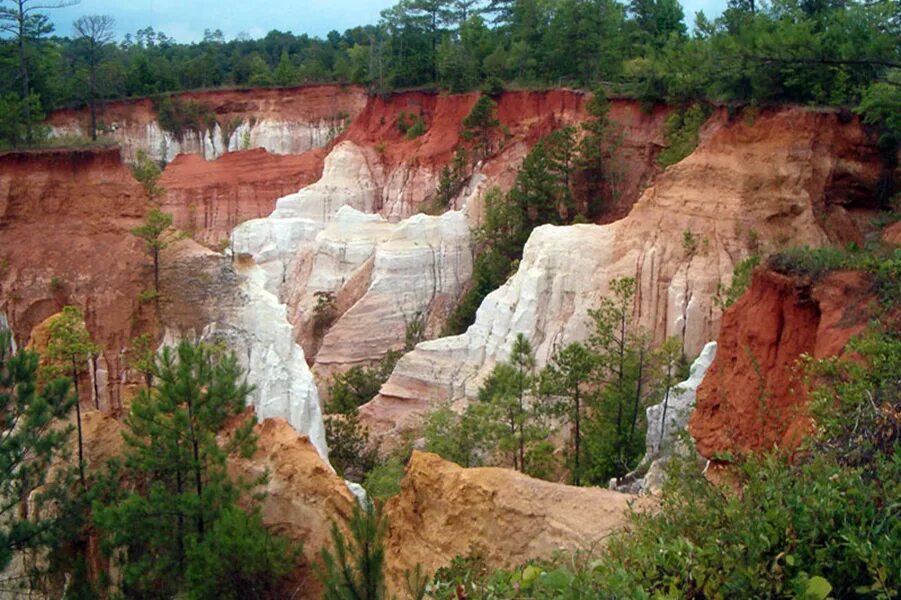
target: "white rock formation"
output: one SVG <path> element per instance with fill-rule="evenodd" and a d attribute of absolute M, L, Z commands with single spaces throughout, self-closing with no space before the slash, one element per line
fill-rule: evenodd
<path fill-rule="evenodd" d="M 407 324 L 415 320 L 427 323 L 440 321 L 462 292 L 472 274 L 472 258 L 469 227 L 465 215 L 458 211 L 447 212 L 441 216 L 416 215 L 393 225 L 377 215 L 367 215 L 344 206 L 329 226 L 317 235 L 315 246 L 297 261 L 296 276 L 285 283 L 285 292 L 296 300 L 288 302 L 296 307 L 300 323 L 308 321 L 316 301 L 315 292 L 329 291 L 337 295 L 341 310 L 340 316 L 324 336 L 317 357 L 317 365 L 333 369 L 378 359 L 389 347 L 396 347 L 403 342 Z"/>
<path fill-rule="evenodd" d="M 238 226 L 232 233 L 231 247 L 236 254 L 249 254 L 267 273 L 267 289 L 274 292 L 285 281 L 289 263 L 305 244 L 312 243 L 318 232 L 325 228 L 342 206 L 350 206 L 364 212 L 373 212 L 377 193 L 371 169 L 364 152 L 352 142 L 343 142 L 334 148 L 325 160 L 323 174 L 320 180 L 296 193 L 279 199 L 272 214 L 265 218 L 248 221 Z"/>
<path fill-rule="evenodd" d="M 211 130 L 204 132 L 187 130 L 180 140 L 169 132 L 162 129 L 158 121 L 154 120 L 144 123 L 125 123 L 113 122 L 107 135 L 120 145 L 124 160 L 133 161 L 140 150 L 147 152 L 150 157 L 158 161 L 171 162 L 179 154 L 198 154 L 209 160 L 215 159 L 227 152 L 259 148 L 263 148 L 274 154 L 300 154 L 311 149 L 325 146 L 340 133 L 342 121 L 335 119 L 320 119 L 314 122 L 308 122 L 265 118 L 260 120 L 243 121 L 224 139 L 222 128 L 217 122 Z M 51 137 L 76 136 L 86 136 L 90 133 L 75 121 L 51 127 Z"/>
<path fill-rule="evenodd" d="M 776 245 L 774 240 L 791 239 L 793 244 L 818 246 L 829 240 L 814 214 L 814 193 L 822 187 L 822 175 L 840 159 L 818 154 L 817 127 L 811 126 L 789 143 L 781 139 L 783 128 L 799 117 L 789 111 L 757 126 L 775 132 L 769 137 L 756 130 L 739 141 L 727 121 L 712 121 L 698 150 L 668 170 L 644 193 L 626 218 L 608 225 L 542 226 L 532 231 L 517 272 L 500 288 L 486 297 L 468 331 L 460 336 L 425 342 L 401 359 L 379 396 L 362 408 L 363 421 L 382 431 L 408 426 L 415 415 L 437 401 L 475 396 L 480 383 L 497 362 L 507 359 L 516 335 L 521 333 L 531 340 L 539 367 L 544 365 L 557 347 L 587 337 L 587 315 L 607 294 L 614 278 L 635 277 L 637 292 L 633 307 L 634 321 L 659 341 L 673 335 L 681 338 L 686 355 L 698 353 L 706 341 L 716 337 L 721 310 L 713 302 L 719 283 L 729 284 L 735 264 L 751 252 L 752 240 Z"/>

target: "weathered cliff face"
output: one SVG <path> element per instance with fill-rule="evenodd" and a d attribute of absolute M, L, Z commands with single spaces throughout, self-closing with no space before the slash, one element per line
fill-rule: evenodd
<path fill-rule="evenodd" d="M 636 497 L 598 488 L 579 488 L 534 479 L 509 469 L 491 468 L 464 469 L 433 454 L 414 452 L 401 485 L 401 493 L 387 501 L 384 511 L 389 523 L 386 538 L 386 576 L 390 595 L 401 597 L 405 592 L 404 570 L 413 571 L 418 563 L 429 576 L 456 556 L 463 556 L 480 549 L 489 568 L 512 568 L 531 558 L 549 557 L 555 550 L 565 549 L 572 550 L 594 548 L 603 538 L 627 524 L 629 504 Z"/>
<path fill-rule="evenodd" d="M 165 190 L 162 202 L 163 210 L 173 215 L 173 224 L 199 242 L 212 247 L 220 247 L 227 241 L 233 228 L 247 220 L 264 217 L 274 209 L 276 200 L 314 182 L 321 176 L 325 151 L 318 149 L 298 155 L 279 156 L 258 149 L 228 153 L 217 160 L 208 161 L 194 154 L 179 155 L 164 171 L 159 183 Z"/>
<path fill-rule="evenodd" d="M 117 150 L 48 151 L 0 154 L 0 312 L 6 313 L 12 330 L 20 342 L 26 340 L 34 327 L 67 304 L 75 304 L 83 310 L 88 330 L 103 349 L 102 361 L 114 377 L 125 368 L 119 351 L 147 324 L 138 301 L 138 293 L 151 284 L 149 263 L 139 240 L 130 234 L 130 230 L 141 223 L 146 204 L 143 192 L 122 163 Z"/>
<path fill-rule="evenodd" d="M 287 287 L 293 323 L 312 353 L 316 344 L 316 366 L 320 375 L 326 375 L 381 356 L 386 350 L 403 346 L 407 326 L 416 320 L 426 326 L 426 333 L 435 334 L 472 275 L 469 226 L 464 215 L 455 210 L 438 217 L 416 215 L 397 224 L 390 224 L 378 215 L 365 214 L 346 206 L 340 209 L 331 224 L 317 235 L 313 244 L 299 253 L 293 264 Z M 315 306 L 320 292 L 333 293 L 335 298 L 334 320 L 322 335 L 317 335 Z"/>
<path fill-rule="evenodd" d="M 297 154 L 327 145 L 357 116 L 367 103 L 364 89 L 354 86 L 318 85 L 284 89 L 231 90 L 181 93 L 173 96 L 177 100 L 198 102 L 210 109 L 215 116 L 215 125 L 208 131 L 187 130 L 180 137 L 162 128 L 152 102 L 148 99 L 108 102 L 100 108 L 98 119 L 105 135 L 116 141 L 122 148 L 125 159 L 131 162 L 139 150 L 144 150 L 155 160 L 170 162 L 179 154 L 195 154 L 211 159 L 233 151 L 262 148 L 276 154 Z M 49 120 L 53 135 L 90 135 L 90 119 L 88 109 L 56 111 Z"/>
<path fill-rule="evenodd" d="M 190 240 L 182 240 L 164 253 L 161 285 L 165 299 L 160 317 L 166 328 L 164 343 L 174 343 L 181 338 L 223 341 L 235 354 L 246 371 L 248 383 L 255 386 L 248 400 L 261 419 L 283 418 L 298 432 L 305 435 L 326 461 L 328 452 L 316 386 L 301 347 L 294 342 L 285 306 L 265 287 L 265 275 L 260 268 L 248 261 L 236 261 L 202 247 Z"/>
<path fill-rule="evenodd" d="M 839 354 L 850 339 L 864 330 L 876 303 L 865 275 L 854 272 L 835 273 L 816 283 L 758 269 L 749 289 L 724 315 L 718 341 L 717 355 L 697 393 L 697 405 L 688 425 L 700 454 L 711 459 L 777 447 L 792 448 L 799 442 L 809 423 L 805 413 L 807 398 L 801 372 L 796 367 L 802 353 L 821 359 Z"/>
<path fill-rule="evenodd" d="M 518 272 L 482 303 L 474 323 L 464 335 L 422 343 L 400 361 L 379 397 L 361 409 L 365 420 L 376 429 L 390 430 L 407 425 L 417 412 L 437 400 L 474 396 L 481 381 L 497 361 L 507 360 L 515 336 L 521 332 L 531 340 L 539 366 L 545 363 L 556 347 L 587 337 L 587 311 L 597 306 L 615 278 L 634 277 L 638 283 L 634 311 L 636 322 L 658 340 L 678 335 L 688 355 L 699 352 L 704 342 L 715 337 L 721 313 L 712 302 L 719 283 L 728 283 L 736 263 L 760 246 L 772 247 L 784 244 L 818 246 L 830 241 L 830 231 L 823 228 L 819 211 L 827 201 L 838 210 L 839 199 L 876 190 L 884 169 L 876 153 L 848 150 L 868 147 L 865 134 L 856 122 L 845 123 L 836 114 L 790 109 L 762 113 L 753 125 L 740 120 L 730 122 L 724 110 L 715 114 L 703 129 L 699 146 L 689 157 L 667 169 L 643 194 L 626 218 L 605 226 L 537 227 L 526 245 Z"/>

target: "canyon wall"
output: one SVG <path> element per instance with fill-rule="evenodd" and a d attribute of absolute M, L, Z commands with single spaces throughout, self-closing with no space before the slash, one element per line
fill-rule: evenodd
<path fill-rule="evenodd" d="M 876 310 L 876 301 L 867 275 L 856 272 L 837 272 L 815 282 L 762 269 L 755 272 L 750 288 L 723 316 L 716 357 L 697 393 L 697 405 L 689 423 L 689 430 L 700 453 L 709 459 L 725 459 L 775 447 L 790 448 L 795 447 L 810 425 L 806 415 L 807 396 L 798 361 L 802 354 L 823 358 L 840 354 L 849 340 L 863 331 Z"/>
<path fill-rule="evenodd" d="M 315 85 L 292 88 L 218 90 L 180 93 L 170 96 L 174 102 L 196 102 L 210 110 L 215 119 L 212 127 L 204 131 L 186 130 L 179 135 L 162 127 L 153 100 L 148 98 L 107 102 L 98 107 L 99 134 L 120 144 L 126 161 L 133 161 L 139 149 L 146 152 L 156 161 L 171 162 L 179 154 L 196 154 L 211 160 L 232 151 L 261 148 L 275 154 L 297 154 L 327 145 L 360 113 L 367 101 L 365 91 L 357 86 L 335 85 Z M 58 137 L 70 135 L 86 137 L 90 135 L 90 117 L 88 109 L 55 111 L 50 118 L 51 134 Z"/>
<path fill-rule="evenodd" d="M 507 360 L 515 336 L 521 332 L 531 340 L 539 366 L 545 364 L 556 348 L 587 337 L 588 310 L 597 307 L 615 278 L 634 277 L 638 285 L 633 309 L 636 322 L 658 341 L 673 335 L 681 339 L 686 353 L 694 356 L 708 340 L 716 338 L 721 312 L 713 300 L 720 283 L 728 284 L 735 265 L 749 254 L 787 245 L 819 246 L 832 241 L 846 241 L 841 230 L 828 226 L 847 213 L 844 207 L 876 195 L 885 169 L 876 149 L 858 123 L 835 113 L 788 108 L 760 112 L 753 123 L 745 119 L 731 119 L 725 110 L 718 111 L 703 127 L 698 149 L 680 162 L 667 168 L 643 194 L 626 218 L 607 225 L 541 226 L 531 234 L 518 270 L 506 284 L 488 296 L 478 310 L 475 322 L 464 335 L 425 342 L 402 358 L 378 397 L 361 409 L 364 421 L 376 430 L 388 432 L 411 425 L 425 408 L 440 400 L 474 397 L 483 378 L 498 361 Z"/>
<path fill-rule="evenodd" d="M 143 190 L 123 164 L 117 149 L 75 151 L 42 151 L 0 154 L 0 312 L 5 313 L 14 334 L 22 346 L 35 326 L 70 303 L 82 308 L 88 329 L 102 349 L 102 357 L 111 373 L 118 374 L 126 368 L 121 352 L 134 336 L 146 330 L 150 324 L 147 308 L 138 302 L 139 293 L 151 285 L 150 264 L 141 242 L 129 232 L 140 223 L 147 208 Z M 118 398 L 112 398 L 112 405 L 118 405 Z"/>

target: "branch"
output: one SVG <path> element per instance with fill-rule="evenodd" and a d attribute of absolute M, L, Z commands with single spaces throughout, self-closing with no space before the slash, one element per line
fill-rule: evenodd
<path fill-rule="evenodd" d="M 809 58 L 804 57 L 792 58 L 753 56 L 746 57 L 766 63 L 788 63 L 811 64 L 846 65 L 881 66 L 892 68 L 901 68 L 901 63 L 895 62 L 890 60 L 877 58 L 849 59 Z"/>

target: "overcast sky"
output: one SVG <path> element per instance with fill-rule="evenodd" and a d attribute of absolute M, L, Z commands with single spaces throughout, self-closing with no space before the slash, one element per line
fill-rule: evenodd
<path fill-rule="evenodd" d="M 117 23 L 117 33 L 119 37 L 150 25 L 181 42 L 199 41 L 202 37 L 204 29 L 221 29 L 228 40 L 243 32 L 255 38 L 264 36 L 268 31 L 275 29 L 323 37 L 331 30 L 343 31 L 353 26 L 376 23 L 382 9 L 395 4 L 397 0 L 82 0 L 78 5 L 49 12 L 59 35 L 71 35 L 71 23 L 78 17 L 85 14 L 105 14 L 113 16 Z M 709 18 L 722 11 L 727 0 L 682 0 L 689 26 L 693 23 L 695 11 L 703 9 Z"/>

